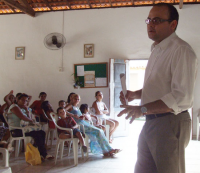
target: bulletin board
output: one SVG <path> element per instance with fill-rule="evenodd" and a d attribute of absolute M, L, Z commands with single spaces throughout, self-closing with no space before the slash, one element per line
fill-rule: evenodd
<path fill-rule="evenodd" d="M 79 81 L 83 83 L 83 87 L 80 88 L 99 88 L 108 87 L 108 63 L 106 62 L 102 62 L 100 63 L 96 63 L 78 64 L 74 64 L 74 73 L 79 79 Z"/>

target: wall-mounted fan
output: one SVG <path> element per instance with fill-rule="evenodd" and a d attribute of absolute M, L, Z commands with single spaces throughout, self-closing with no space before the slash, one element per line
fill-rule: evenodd
<path fill-rule="evenodd" d="M 51 33 L 47 35 L 44 40 L 44 44 L 46 47 L 47 48 L 53 50 L 57 50 L 61 48 L 66 44 L 66 40 L 64 36 L 62 34 L 58 33 Z"/>

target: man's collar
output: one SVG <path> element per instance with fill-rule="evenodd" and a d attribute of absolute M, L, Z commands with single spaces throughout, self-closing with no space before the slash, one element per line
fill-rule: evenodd
<path fill-rule="evenodd" d="M 151 47 L 151 52 L 155 47 L 159 46 L 158 47 L 163 50 L 167 47 L 171 40 L 172 39 L 177 36 L 175 32 L 172 33 L 172 34 L 163 40 L 158 44 L 154 44 L 156 43 L 154 42 Z"/>

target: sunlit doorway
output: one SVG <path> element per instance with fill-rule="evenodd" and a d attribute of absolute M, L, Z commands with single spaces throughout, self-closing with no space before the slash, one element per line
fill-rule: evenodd
<path fill-rule="evenodd" d="M 130 60 L 129 65 L 129 86 L 129 90 L 134 91 L 142 89 L 144 80 L 145 71 L 148 61 L 149 60 Z M 137 119 L 136 119 L 133 123 L 129 125 L 129 137 L 134 139 L 137 140 L 137 136 L 138 137 L 141 130 L 143 126 L 145 121 L 145 117 L 141 117 Z M 131 105 L 140 105 L 141 100 L 140 99 L 136 99 L 131 102 L 128 103 Z"/>
<path fill-rule="evenodd" d="M 111 117 L 119 121 L 119 126 L 115 132 L 113 136 L 115 137 L 126 136 L 132 135 L 133 129 L 131 128 L 141 129 L 141 126 L 143 126 L 145 120 L 144 117 L 139 118 L 135 120 L 134 125 L 129 123 L 124 117 L 117 117 L 117 114 L 122 110 L 124 109 L 120 108 L 121 103 L 119 99 L 120 91 L 122 90 L 121 87 L 120 77 L 119 77 L 121 73 L 125 73 L 126 75 L 126 81 L 127 89 L 133 91 L 141 89 L 143 87 L 144 75 L 148 60 L 129 60 L 111 59 L 110 62 L 110 113 Z M 140 104 L 140 100 L 135 100 L 131 102 L 128 103 L 131 105 L 138 105 Z"/>

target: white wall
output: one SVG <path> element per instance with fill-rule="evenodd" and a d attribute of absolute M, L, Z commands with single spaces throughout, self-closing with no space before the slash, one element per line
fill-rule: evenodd
<path fill-rule="evenodd" d="M 1 104 L 3 104 L 3 98 L 9 91 L 13 89 L 15 94 L 18 92 L 24 92 L 33 96 L 33 100 L 37 99 L 39 93 L 44 90 L 48 94 L 47 98 L 52 104 L 55 110 L 57 107 L 57 102 L 62 99 L 66 100 L 69 93 L 74 92 L 80 94 L 83 102 L 91 105 L 94 100 L 94 93 L 99 89 L 84 89 L 76 90 L 72 87 L 73 83 L 71 75 L 73 72 L 73 64 L 80 63 L 109 62 L 109 58 L 134 59 L 143 58 L 148 58 L 150 53 L 150 46 L 152 42 L 147 37 L 145 20 L 151 7 L 139 7 L 135 8 L 124 8 L 108 9 L 82 10 L 59 12 L 37 13 L 35 19 L 25 14 L 9 15 L 0 15 L 0 22 L 1 25 L 0 30 L 1 35 L 0 48 L 0 91 Z M 198 57 L 200 56 L 200 49 L 198 49 L 200 42 L 198 15 L 200 17 L 200 5 L 184 5 L 183 9 L 179 10 L 180 16 L 180 20 L 177 32 L 178 35 L 189 43 L 194 49 Z M 64 72 L 59 72 L 62 60 L 62 50 L 53 51 L 48 49 L 44 46 L 43 41 L 46 35 L 52 32 L 57 32 L 62 33 L 63 19 L 64 15 L 64 36 L 66 37 L 67 43 L 63 50 L 63 58 Z M 95 43 L 95 49 L 94 58 L 84 58 L 83 53 L 83 45 L 87 43 Z M 194 115 L 195 117 L 200 107 L 199 103 L 200 101 L 199 94 L 200 80 L 198 74 L 197 81 L 197 86 L 195 90 Z M 15 47 L 26 46 L 25 56 L 25 60 L 15 60 Z M 109 106 L 109 88 L 104 88 L 100 89 L 104 94 L 104 100 Z M 197 124 L 194 121 L 194 126 Z"/>

